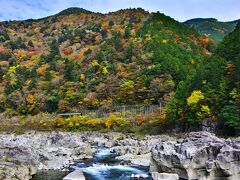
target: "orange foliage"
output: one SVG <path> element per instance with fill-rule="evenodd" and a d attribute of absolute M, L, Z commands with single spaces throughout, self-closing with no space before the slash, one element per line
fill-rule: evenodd
<path fill-rule="evenodd" d="M 142 125 L 145 121 L 145 117 L 141 115 L 136 117 L 138 118 L 136 119 L 137 121 L 137 125 Z"/>
<path fill-rule="evenodd" d="M 29 61 L 25 61 L 21 66 L 27 69 L 32 68 L 36 65 L 34 61 L 28 60 Z"/>
<path fill-rule="evenodd" d="M 45 64 L 43 65 L 37 69 L 37 73 L 41 75 L 43 75 L 45 72 L 48 67 L 49 69 L 49 65 L 47 64 Z"/>
<path fill-rule="evenodd" d="M 200 37 L 199 40 L 199 45 L 205 47 L 206 47 L 207 44 L 208 46 L 209 40 L 209 39 L 205 37 Z"/>
<path fill-rule="evenodd" d="M 179 41 L 180 37 L 179 35 L 175 35 L 174 41 L 176 42 Z"/>
<path fill-rule="evenodd" d="M 77 61 L 81 60 L 84 56 L 84 53 L 90 48 L 82 48 L 82 50 L 81 48 L 79 52 L 73 52 L 70 56 L 69 58 L 75 61 Z"/>
<path fill-rule="evenodd" d="M 122 72 L 118 72 L 117 75 L 122 78 L 126 78 L 130 76 L 132 74 L 126 71 L 120 71 Z"/>
<path fill-rule="evenodd" d="M 196 37 L 193 33 L 192 35 L 188 35 L 187 38 L 192 41 L 196 41 Z"/>
<path fill-rule="evenodd" d="M 16 58 L 18 61 L 22 61 L 26 59 L 27 57 L 26 52 L 24 50 L 20 49 L 21 50 L 17 50 L 14 54 Z"/>

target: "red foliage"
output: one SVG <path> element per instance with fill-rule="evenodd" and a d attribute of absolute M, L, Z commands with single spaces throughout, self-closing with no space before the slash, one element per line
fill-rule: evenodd
<path fill-rule="evenodd" d="M 65 55 L 70 55 L 72 53 L 72 49 L 70 48 L 63 48 L 62 51 L 64 54 Z"/>

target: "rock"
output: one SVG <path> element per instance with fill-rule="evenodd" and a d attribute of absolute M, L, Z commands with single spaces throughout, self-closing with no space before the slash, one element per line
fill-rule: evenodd
<path fill-rule="evenodd" d="M 32 174 L 33 176 L 36 172 L 36 167 L 23 165 L 15 166 L 8 166 L 4 165 L 6 166 L 0 166 L 0 178 L 6 180 L 27 180 L 32 178 Z"/>
<path fill-rule="evenodd" d="M 136 155 L 128 154 L 120 156 L 117 156 L 116 159 L 119 160 L 125 161 L 129 161 L 133 164 L 144 166 L 148 166 L 150 165 L 150 161 L 151 153 L 147 153 L 149 154 Z"/>
<path fill-rule="evenodd" d="M 36 173 L 36 170 L 64 169 L 69 166 L 72 161 L 84 158 L 92 158 L 92 152 L 91 146 L 88 142 L 84 142 L 85 138 L 85 134 L 53 132 L 48 133 L 44 133 L 32 131 L 19 136 L 4 134 L 0 135 L 0 168 L 0 180 L 2 175 L 5 179 L 14 179 L 15 175 L 18 179 L 23 180 L 31 179 L 31 176 Z"/>
<path fill-rule="evenodd" d="M 239 179 L 240 175 L 240 149 L 238 145 L 239 141 L 221 139 L 217 137 L 213 134 L 206 132 L 194 132 L 188 134 L 184 140 L 173 142 L 159 142 L 156 146 L 152 148 L 152 159 L 150 164 L 150 168 L 151 172 L 161 172 L 174 173 L 178 174 L 180 178 L 187 179 L 197 179 L 202 180 L 222 178 L 227 178 L 235 180 Z"/>
<path fill-rule="evenodd" d="M 80 160 L 86 158 L 92 158 L 92 154 L 98 149 L 93 148 L 98 146 L 111 148 L 116 154 L 120 155 L 119 159 L 128 160 L 135 164 L 148 166 L 150 161 L 150 150 L 160 141 L 170 140 L 171 138 L 167 136 L 154 136 L 138 137 L 132 134 L 130 135 L 126 135 L 119 133 L 104 133 L 106 134 L 95 132 L 72 133 L 64 132 L 43 132 L 29 131 L 24 134 L 18 135 L 0 134 L 0 180 L 4 175 L 5 179 L 14 179 L 15 175 L 19 179 L 27 180 L 32 178 L 30 177 L 37 172 L 35 170 L 52 170 L 57 169 L 62 170 L 68 168 L 73 161 Z"/>
<path fill-rule="evenodd" d="M 13 144 L 1 144 L 0 149 L 0 179 L 21 179 L 19 180 L 31 179 L 32 175 L 36 173 L 37 167 L 37 163 L 38 155 L 33 152 L 33 153 L 30 152 L 28 148 L 21 146 L 16 146 Z"/>
<path fill-rule="evenodd" d="M 132 174 L 131 177 L 133 179 L 144 179 L 148 178 L 148 175 L 144 174 Z"/>
<path fill-rule="evenodd" d="M 116 145 L 117 144 L 116 141 L 112 140 L 109 140 L 109 141 L 105 143 L 105 146 L 106 148 L 110 148 Z"/>
<path fill-rule="evenodd" d="M 178 174 L 174 174 L 164 173 L 153 172 L 151 173 L 153 180 L 178 180 L 179 178 Z"/>
<path fill-rule="evenodd" d="M 65 177 L 64 176 L 63 180 L 85 180 L 85 177 L 82 171 L 78 169 L 69 174 Z"/>

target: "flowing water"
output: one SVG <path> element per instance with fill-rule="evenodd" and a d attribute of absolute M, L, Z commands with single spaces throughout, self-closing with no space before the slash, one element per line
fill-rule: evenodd
<path fill-rule="evenodd" d="M 152 179 L 150 175 L 149 174 L 149 168 L 147 167 L 139 166 L 127 163 L 128 162 L 120 162 L 116 160 L 115 159 L 116 155 L 115 152 L 110 149 L 99 148 L 92 159 L 87 160 L 79 162 L 77 162 L 70 167 L 71 170 L 80 169 L 83 171 L 84 175 L 86 178 L 86 180 L 130 180 L 141 179 L 150 180 Z M 56 176 L 52 178 L 45 175 L 43 180 L 63 180 L 61 179 L 65 176 L 60 176 L 64 174 L 57 174 L 59 177 L 59 179 L 56 179 Z M 34 178 L 34 180 L 42 180 L 41 177 L 43 174 L 38 173 Z M 141 178 L 136 178 L 138 177 L 143 177 Z"/>
<path fill-rule="evenodd" d="M 125 162 L 120 162 L 115 160 L 116 154 L 110 149 L 99 149 L 99 151 L 95 154 L 93 159 L 89 162 L 76 163 L 75 166 L 83 171 L 85 176 L 87 180 L 130 180 L 135 179 L 132 177 L 139 176 L 146 177 L 143 179 L 149 180 L 153 179 L 149 176 L 148 170 L 149 171 L 148 167 L 137 166 L 132 164 L 129 164 Z"/>

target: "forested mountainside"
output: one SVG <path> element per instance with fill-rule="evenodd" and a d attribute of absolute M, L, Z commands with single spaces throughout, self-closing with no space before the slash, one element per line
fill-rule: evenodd
<path fill-rule="evenodd" d="M 195 18 L 197 19 L 192 19 L 184 22 L 183 24 L 193 28 L 200 33 L 200 34 L 209 36 L 210 38 L 214 40 L 214 42 L 219 43 L 224 39 L 224 37 L 234 30 L 238 22 L 240 22 L 240 20 L 225 22 L 221 22 L 216 19 L 212 18 Z"/>
<path fill-rule="evenodd" d="M 128 9 L 106 14 L 95 13 L 78 8 L 70 8 L 56 15 L 37 20 L 1 22 L 0 26 L 0 110 L 13 114 L 36 114 L 40 112 L 77 112 L 83 109 L 95 109 L 101 107 L 109 107 L 113 105 L 132 104 L 157 104 L 160 100 L 166 105 L 171 101 L 176 89 L 180 89 L 184 83 L 196 76 L 197 71 L 200 65 L 208 65 L 211 61 L 205 61 L 209 56 L 212 45 L 208 38 L 200 35 L 190 28 L 161 13 L 150 13 L 140 9 Z"/>
<path fill-rule="evenodd" d="M 203 61 L 198 69 L 195 77 L 187 83 L 183 83 L 183 86 L 177 90 L 175 97 L 176 99 L 172 101 L 172 105 L 170 109 L 177 114 L 176 119 L 181 119 L 184 123 L 192 125 L 197 125 L 203 120 L 209 119 L 211 124 L 217 121 L 221 130 L 231 134 L 235 134 L 239 133 L 240 127 L 240 24 L 238 24 L 235 30 L 227 36 L 224 39 L 218 46 L 214 54 Z M 183 94 L 187 92 L 192 92 L 191 96 L 186 95 L 184 98 Z M 196 121 L 197 118 L 200 121 Z"/>

